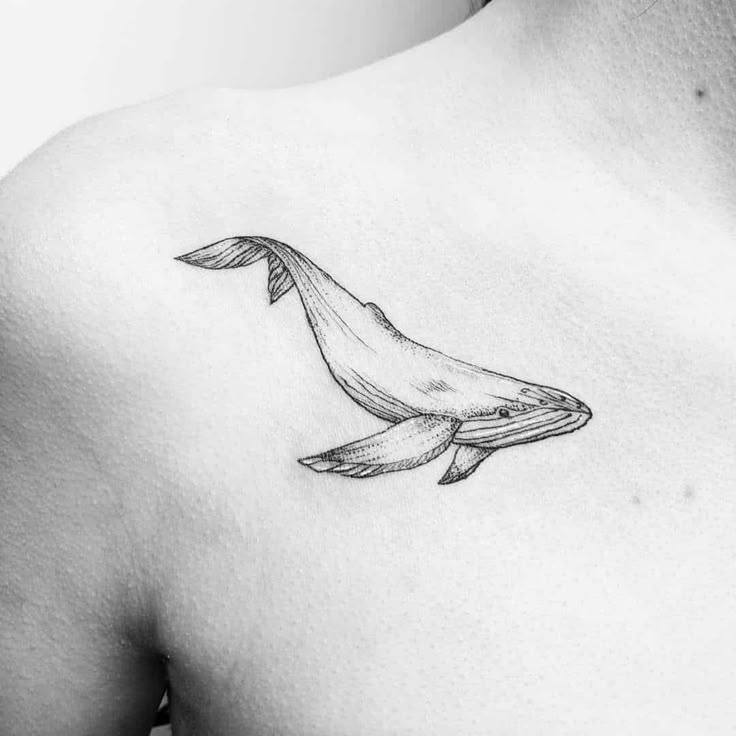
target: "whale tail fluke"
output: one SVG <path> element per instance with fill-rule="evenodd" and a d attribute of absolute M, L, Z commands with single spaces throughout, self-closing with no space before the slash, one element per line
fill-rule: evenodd
<path fill-rule="evenodd" d="M 176 260 L 199 267 L 213 269 L 237 268 L 250 265 L 266 257 L 269 266 L 268 287 L 271 304 L 275 303 L 295 285 L 294 279 L 281 258 L 274 250 L 275 241 L 260 237 L 234 237 L 225 239 L 183 255 L 176 257 Z"/>
<path fill-rule="evenodd" d="M 269 268 L 268 287 L 270 299 L 270 303 L 273 304 L 291 289 L 295 284 L 294 280 L 281 259 L 273 254 L 268 254 L 268 261 Z"/>
<path fill-rule="evenodd" d="M 400 422 L 383 431 L 358 441 L 310 457 L 302 458 L 299 462 L 317 472 L 330 472 L 353 477 L 369 477 L 385 473 L 414 468 L 430 461 L 447 449 L 460 422 L 450 417 L 435 415 L 420 415 Z"/>

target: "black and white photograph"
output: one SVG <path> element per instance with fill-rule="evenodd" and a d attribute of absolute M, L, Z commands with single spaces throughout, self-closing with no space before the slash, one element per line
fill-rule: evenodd
<path fill-rule="evenodd" d="M 0 736 L 736 736 L 736 51 L 736 0 L 63 0 L 0 0 Z"/>

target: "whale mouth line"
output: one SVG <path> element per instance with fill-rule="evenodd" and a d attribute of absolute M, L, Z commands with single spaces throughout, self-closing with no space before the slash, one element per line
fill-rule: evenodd
<path fill-rule="evenodd" d="M 453 441 L 459 444 L 468 444 L 480 447 L 497 448 L 544 439 L 549 436 L 571 432 L 583 426 L 591 418 L 587 412 L 570 409 L 549 408 L 535 411 L 503 423 L 498 421 L 477 419 L 466 421 L 458 430 Z"/>

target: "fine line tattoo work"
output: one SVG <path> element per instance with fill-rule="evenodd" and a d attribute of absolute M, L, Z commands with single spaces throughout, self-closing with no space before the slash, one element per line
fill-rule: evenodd
<path fill-rule="evenodd" d="M 584 403 L 561 390 L 522 381 L 458 360 L 413 341 L 394 328 L 377 304 L 361 302 L 299 251 L 272 238 L 255 236 L 227 238 L 176 258 L 183 262 L 204 268 L 215 269 L 244 267 L 266 257 L 269 269 L 268 288 L 272 305 L 295 285 L 322 355 L 334 379 L 353 401 L 374 415 L 391 423 L 390 428 L 368 437 L 298 461 L 316 472 L 330 472 L 360 478 L 417 467 L 441 455 L 451 444 L 456 447 L 453 461 L 438 483 L 447 484 L 463 480 L 497 449 L 536 441 L 577 430 L 587 423 L 593 414 Z"/>

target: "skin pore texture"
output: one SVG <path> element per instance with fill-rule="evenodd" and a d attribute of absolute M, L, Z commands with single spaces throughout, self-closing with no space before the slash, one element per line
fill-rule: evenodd
<path fill-rule="evenodd" d="M 736 499 L 733 250 L 736 222 L 734 13 L 729 2 L 557 2 L 497 0 L 449 34 L 380 63 L 325 82 L 276 92 L 195 91 L 89 120 L 58 136 L 0 183 L 0 336 L 2 355 L 0 378 L 0 734 L 146 734 L 168 676 L 174 733 L 316 735 L 449 734 L 729 734 L 736 719 L 731 683 L 736 660 Z M 362 481 L 308 471 L 298 464 L 328 432 L 346 442 L 386 427 L 335 389 L 292 293 L 269 308 L 258 265 L 211 274 L 173 262 L 175 256 L 241 232 L 269 235 L 299 248 L 364 302 L 380 303 L 397 329 L 452 356 L 571 391 L 595 409 L 595 419 L 581 433 L 500 451 L 461 484 L 438 487 L 435 463 Z"/>

